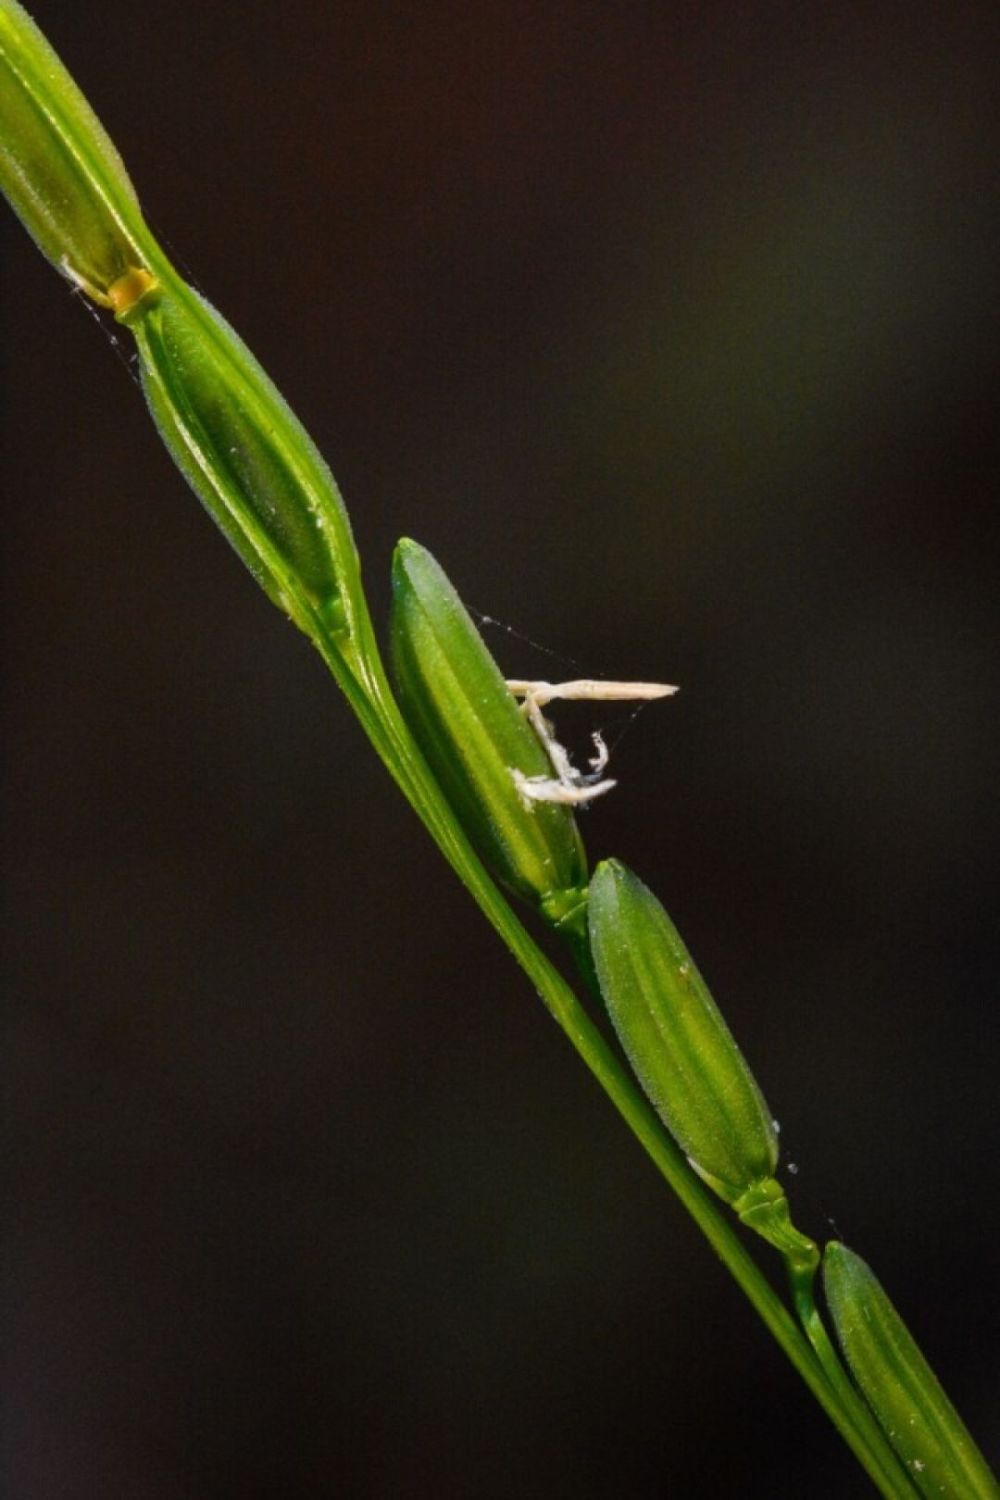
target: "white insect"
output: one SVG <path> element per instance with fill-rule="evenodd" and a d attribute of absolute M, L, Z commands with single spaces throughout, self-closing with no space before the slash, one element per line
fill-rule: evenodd
<path fill-rule="evenodd" d="M 513 695 L 523 700 L 522 710 L 527 716 L 550 760 L 554 777 L 528 776 L 516 768 L 510 768 L 510 773 L 525 806 L 537 801 L 574 805 L 584 804 L 612 789 L 617 781 L 603 776 L 610 754 L 599 730 L 592 735 L 595 754 L 589 761 L 590 773 L 580 772 L 573 766 L 568 753 L 555 737 L 553 727 L 542 712 L 543 706 L 555 700 L 596 701 L 650 701 L 674 694 L 679 689 L 667 684 L 578 679 L 555 684 L 544 681 L 508 680 L 506 685 Z"/>

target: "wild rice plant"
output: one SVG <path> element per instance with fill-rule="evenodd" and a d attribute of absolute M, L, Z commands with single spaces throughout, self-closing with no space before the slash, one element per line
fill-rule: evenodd
<path fill-rule="evenodd" d="M 223 319 L 180 276 L 146 225 L 120 158 L 66 70 L 16 0 L 0 0 L 0 184 L 37 245 L 67 279 L 133 334 L 146 398 L 159 431 L 185 477 L 263 589 L 318 650 L 388 770 L 577 1051 L 883 1495 L 981 1497 L 1000 1495 L 995 1480 L 906 1329 L 865 1264 L 837 1243 L 821 1248 L 795 1227 L 779 1171 L 778 1135 L 759 1086 L 679 935 L 653 894 L 618 861 L 604 860 L 592 874 L 572 807 L 603 789 L 599 748 L 593 776 L 577 773 L 545 723 L 543 694 L 529 684 L 515 685 L 526 701 L 520 708 L 441 566 L 417 543 L 401 541 L 393 566 L 393 681 L 379 652 L 346 509 L 325 461 L 249 351 Z M 778 1253 L 789 1277 L 790 1305 L 776 1294 L 752 1255 L 739 1223 Z M 546 927 L 566 941 L 576 984 L 542 951 L 526 921 Z M 841 1364 L 814 1292 L 820 1260 L 825 1266 L 826 1300 L 847 1365 Z M 621 1047 L 612 1047 L 593 1015 L 605 1004 Z M 579 692 L 621 694 L 625 686 L 574 684 Z M 528 907 L 523 922 L 508 898 Z"/>

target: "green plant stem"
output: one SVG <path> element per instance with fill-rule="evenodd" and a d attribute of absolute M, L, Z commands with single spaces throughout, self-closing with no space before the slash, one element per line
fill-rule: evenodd
<path fill-rule="evenodd" d="M 382 664 L 367 610 L 355 612 L 358 675 L 345 680 L 344 655 L 318 618 L 314 641 L 323 659 L 348 696 L 381 759 L 468 890 L 529 977 L 552 1016 L 729 1271 L 881 1493 L 891 1500 L 910 1500 L 913 1491 L 899 1469 L 887 1473 L 828 1378 L 788 1309 L 763 1275 L 736 1232 L 691 1169 L 621 1061 L 564 978 L 536 944 L 473 851 L 417 747 L 397 705 Z"/>

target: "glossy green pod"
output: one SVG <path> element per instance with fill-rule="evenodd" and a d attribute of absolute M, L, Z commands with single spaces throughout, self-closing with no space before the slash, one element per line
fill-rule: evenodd
<path fill-rule="evenodd" d="M 545 751 L 506 686 L 504 678 L 448 578 L 428 550 L 405 538 L 395 550 L 392 573 L 391 649 L 395 678 L 406 718 L 435 775 L 482 859 L 513 890 L 536 905 L 556 924 L 581 906 L 587 875 L 585 855 L 573 815 L 566 806 L 542 802 L 523 803 L 512 778 L 513 768 L 528 776 L 551 776 L 552 769 Z"/>
<path fill-rule="evenodd" d="M 308 632 L 312 613 L 334 631 L 344 627 L 358 577 L 358 561 L 344 505 L 329 469 L 297 419 L 239 337 L 210 305 L 188 288 L 152 288 L 123 318 L 135 336 L 139 352 L 142 382 L 152 414 L 166 444 L 193 489 L 267 593 Z"/>
<path fill-rule="evenodd" d="M 16 0 L 0 0 L 0 187 L 43 253 L 71 280 L 105 305 L 114 305 L 113 286 L 133 268 L 145 265 L 143 246 L 147 237 L 134 190 L 119 156 L 96 116 L 46 39 Z"/>
<path fill-rule="evenodd" d="M 822 1262 L 825 1295 L 846 1362 L 890 1442 L 900 1456 L 920 1493 L 936 1500 L 998 1500 L 1000 1487 L 972 1438 L 899 1315 L 867 1263 L 839 1242 L 826 1245 Z"/>
<path fill-rule="evenodd" d="M 774 1204 L 784 1202 L 773 1176 L 779 1156 L 774 1122 L 754 1078 L 681 939 L 659 901 L 639 879 L 616 860 L 598 865 L 590 886 L 588 914 L 592 952 L 604 1000 L 620 1042 L 645 1092 L 696 1171 L 739 1212 L 774 1214 Z"/>

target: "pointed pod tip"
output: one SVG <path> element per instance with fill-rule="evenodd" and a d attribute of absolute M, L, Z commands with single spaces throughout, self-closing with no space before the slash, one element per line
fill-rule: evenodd
<path fill-rule="evenodd" d="M 600 861 L 592 875 L 590 901 L 594 910 L 601 906 L 605 906 L 609 914 L 621 893 L 633 888 L 641 888 L 641 883 L 621 860 L 611 857 Z"/>
<path fill-rule="evenodd" d="M 401 537 L 396 544 L 392 556 L 392 567 L 394 572 L 400 567 L 404 566 L 408 559 L 417 548 L 417 544 L 408 537 Z"/>
<path fill-rule="evenodd" d="M 398 540 L 393 553 L 391 565 L 391 582 L 394 589 L 398 590 L 415 584 L 414 571 L 422 568 L 430 558 L 430 554 L 419 543 L 408 537 L 403 537 Z"/>
<path fill-rule="evenodd" d="M 851 1250 L 842 1242 L 838 1240 L 830 1240 L 825 1245 L 823 1255 L 824 1270 L 840 1273 L 852 1271 L 856 1272 L 860 1270 L 867 1271 L 868 1267 L 861 1257 Z"/>
<path fill-rule="evenodd" d="M 597 916 L 599 909 L 605 909 L 614 898 L 615 888 L 618 883 L 622 868 L 616 859 L 604 859 L 597 864 L 591 876 L 588 906 L 591 930 L 593 932 L 595 920 L 600 920 Z"/>
<path fill-rule="evenodd" d="M 824 1285 L 828 1299 L 833 1304 L 839 1298 L 846 1298 L 864 1287 L 877 1285 L 875 1276 L 867 1262 L 842 1242 L 834 1240 L 827 1242 L 824 1248 L 822 1265 Z"/>
<path fill-rule="evenodd" d="M 423 545 L 408 537 L 402 537 L 398 541 L 394 550 L 392 561 L 392 579 L 395 584 L 407 581 L 417 587 L 419 580 L 432 580 L 438 584 L 447 584 L 447 580 L 435 558 Z"/>

